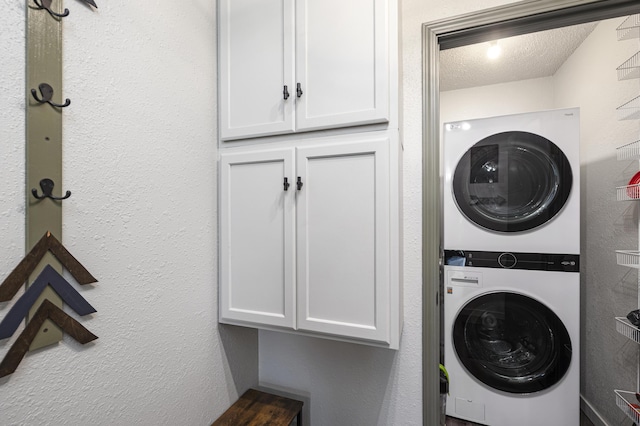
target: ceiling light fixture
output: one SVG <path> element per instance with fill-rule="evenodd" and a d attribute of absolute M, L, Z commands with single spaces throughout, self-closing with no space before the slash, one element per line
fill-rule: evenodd
<path fill-rule="evenodd" d="M 491 41 L 489 47 L 487 51 L 487 57 L 490 59 L 495 59 L 499 57 L 501 53 L 502 50 L 500 46 L 497 41 Z"/>

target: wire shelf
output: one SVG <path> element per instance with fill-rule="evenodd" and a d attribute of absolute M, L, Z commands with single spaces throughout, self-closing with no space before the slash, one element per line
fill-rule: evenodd
<path fill-rule="evenodd" d="M 630 250 L 616 250 L 617 260 L 617 264 L 621 266 L 625 266 L 635 268 L 640 268 L 640 251 Z"/>
<path fill-rule="evenodd" d="M 639 329 L 628 321 L 628 319 L 624 317 L 615 317 L 616 323 L 616 331 L 633 341 L 640 344 L 640 329 Z"/>
<path fill-rule="evenodd" d="M 624 391 L 618 390 L 614 390 L 616 397 L 616 403 L 619 408 L 633 421 L 638 425 L 640 422 L 640 402 L 637 401 L 634 392 Z M 637 402 L 629 402 L 631 401 L 635 401 Z"/>
<path fill-rule="evenodd" d="M 640 96 L 635 98 L 622 105 L 617 108 L 618 114 L 618 119 L 623 120 L 640 119 Z"/>
<path fill-rule="evenodd" d="M 618 76 L 618 80 L 624 80 L 640 78 L 640 52 L 638 52 L 625 62 L 617 68 Z"/>
<path fill-rule="evenodd" d="M 640 37 L 640 14 L 636 14 L 628 17 L 623 22 L 617 29 L 618 40 L 625 40 L 632 39 Z"/>
<path fill-rule="evenodd" d="M 617 153 L 617 160 L 625 160 L 640 159 L 640 140 L 637 141 L 632 142 L 619 147 L 616 149 Z"/>
<path fill-rule="evenodd" d="M 617 201 L 631 201 L 640 200 L 640 184 L 635 184 L 633 185 L 629 185 L 618 187 L 616 188 L 617 196 Z"/>

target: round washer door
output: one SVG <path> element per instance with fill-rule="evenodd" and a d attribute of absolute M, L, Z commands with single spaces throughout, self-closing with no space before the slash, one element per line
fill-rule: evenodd
<path fill-rule="evenodd" d="M 546 306 L 533 298 L 519 294 L 507 292 L 494 292 L 485 294 L 468 302 L 455 319 L 453 330 L 453 339 L 454 349 L 460 361 L 472 376 L 491 388 L 511 393 L 523 394 L 541 391 L 554 385 L 565 375 L 571 362 L 572 350 L 570 338 L 566 328 L 557 315 Z"/>
<path fill-rule="evenodd" d="M 551 220 L 564 206 L 570 194 L 573 179 L 570 163 L 558 146 L 542 136 L 527 132 L 511 131 L 492 135 L 479 141 L 464 153 L 455 170 L 453 178 L 453 195 L 458 208 L 470 221 L 485 229 L 501 232 L 518 232 L 535 228 Z"/>

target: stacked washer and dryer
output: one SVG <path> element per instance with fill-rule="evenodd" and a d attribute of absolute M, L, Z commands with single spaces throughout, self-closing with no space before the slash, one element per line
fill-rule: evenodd
<path fill-rule="evenodd" d="M 444 126 L 444 318 L 445 364 L 450 376 L 450 391 L 447 403 L 447 415 L 490 426 L 570 426 L 579 424 L 579 320 L 580 315 L 579 260 L 580 236 L 579 110 L 575 108 L 513 115 L 449 123 Z"/>

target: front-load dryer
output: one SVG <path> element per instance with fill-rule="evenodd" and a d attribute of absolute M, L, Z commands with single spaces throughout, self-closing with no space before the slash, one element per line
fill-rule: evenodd
<path fill-rule="evenodd" d="M 488 426 L 563 426 L 579 424 L 579 265 L 577 255 L 485 252 L 464 251 L 463 255 L 482 267 L 444 266 L 444 316 L 445 363 L 450 379 L 450 390 L 446 406 L 447 415 Z"/>
<path fill-rule="evenodd" d="M 580 214 L 579 209 L 579 109 L 573 108 L 446 123 L 443 130 L 444 186 L 444 249 L 457 249 L 463 248 L 475 250 L 531 252 L 536 253 L 579 253 Z"/>

